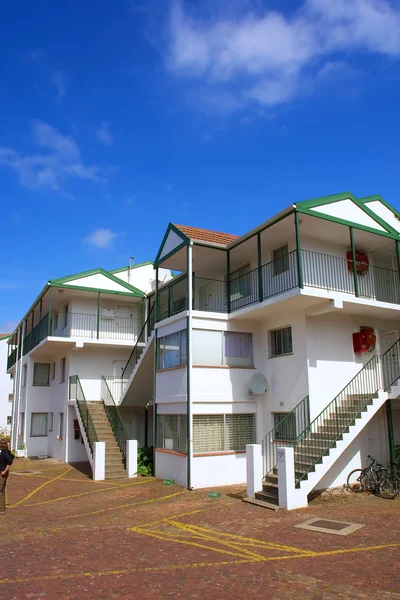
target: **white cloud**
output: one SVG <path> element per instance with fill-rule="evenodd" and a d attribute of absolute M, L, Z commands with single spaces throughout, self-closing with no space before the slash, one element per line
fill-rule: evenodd
<path fill-rule="evenodd" d="M 109 229 L 103 228 L 99 228 L 86 237 L 82 240 L 93 248 L 107 248 L 111 246 L 113 241 L 118 235 L 118 234 Z"/>
<path fill-rule="evenodd" d="M 339 69 L 332 68 L 333 62 L 342 63 L 351 61 L 354 54 L 361 51 L 396 58 L 400 58 L 400 4 L 384 0 L 304 0 L 300 8 L 290 15 L 266 9 L 257 0 L 246 2 L 237 15 L 219 13 L 207 14 L 197 9 L 195 17 L 189 11 L 189 4 L 176 0 L 171 7 L 167 68 L 171 73 L 196 84 L 190 96 L 192 104 L 198 98 L 198 104 L 212 106 L 220 112 L 233 112 L 255 103 L 267 107 L 287 103 L 304 93 L 309 93 L 317 84 L 318 72 L 333 78 Z"/>
<path fill-rule="evenodd" d="M 97 128 L 96 135 L 98 139 L 103 145 L 107 146 L 111 146 L 113 143 L 113 138 L 109 130 L 108 125 L 106 122 L 102 121 L 99 128 L 98 129 Z"/>
<path fill-rule="evenodd" d="M 79 146 L 73 137 L 64 135 L 58 130 L 46 123 L 39 121 L 33 121 L 31 136 L 34 145 L 38 147 L 38 152 L 31 154 L 23 154 L 10 147 L 0 147 L 0 164 L 14 170 L 18 175 L 22 186 L 33 189 L 43 189 L 60 190 L 63 182 L 68 179 L 86 180 L 95 183 L 105 183 L 104 175 L 99 167 L 95 165 L 88 166 L 83 162 Z"/>
<path fill-rule="evenodd" d="M 65 95 L 67 91 L 69 82 L 66 74 L 62 71 L 57 70 L 53 72 L 50 78 L 50 83 L 55 87 L 57 94 L 59 100 L 61 100 Z"/>

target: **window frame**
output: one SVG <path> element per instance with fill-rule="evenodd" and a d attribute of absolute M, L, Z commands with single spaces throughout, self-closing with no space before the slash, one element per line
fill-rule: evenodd
<path fill-rule="evenodd" d="M 58 431 L 57 440 L 63 440 L 64 434 L 64 412 L 59 412 L 59 416 Z"/>
<path fill-rule="evenodd" d="M 273 274 L 274 278 L 275 277 L 279 276 L 289 271 L 289 247 L 287 243 L 279 247 L 272 250 Z M 275 258 L 275 253 L 282 251 L 284 249 L 286 249 L 286 252 Z"/>
<path fill-rule="evenodd" d="M 40 412 L 36 411 L 31 413 L 30 437 L 47 437 L 48 435 L 48 412 Z M 44 428 L 46 433 L 42 434 L 32 434 L 34 417 L 34 416 L 38 415 L 46 415 L 46 421 L 45 428 Z"/>
<path fill-rule="evenodd" d="M 291 325 L 271 330 L 268 332 L 269 336 L 269 358 L 276 358 L 284 356 L 289 356 L 294 353 L 293 348 L 293 333 Z M 289 351 L 284 352 L 284 340 L 282 332 L 288 329 L 290 330 L 290 345 L 291 347 Z M 279 332 L 281 332 L 282 338 L 281 342 L 282 346 L 282 353 L 277 353 L 275 352 L 277 344 L 273 339 L 274 335 Z"/>
<path fill-rule="evenodd" d="M 27 364 L 25 364 L 23 365 L 22 378 L 22 382 L 21 387 L 26 387 L 27 383 Z"/>
<path fill-rule="evenodd" d="M 48 363 L 34 362 L 33 372 L 32 379 L 32 385 L 36 387 L 46 387 L 50 386 L 50 363 Z M 47 383 L 35 383 L 35 375 L 36 365 L 42 365 L 40 366 L 46 365 L 48 368 L 48 372 Z"/>
<path fill-rule="evenodd" d="M 187 329 L 183 329 L 157 338 L 157 371 L 167 371 L 172 369 L 185 368 L 187 367 Z M 165 347 L 169 343 L 165 341 L 167 338 L 175 335 L 179 335 L 179 364 L 172 366 L 165 367 L 165 350 L 161 351 L 161 346 Z M 184 340 L 184 343 L 181 341 Z"/>
<path fill-rule="evenodd" d="M 65 357 L 61 358 L 60 380 L 59 383 L 61 384 L 65 383 L 66 379 L 66 357 Z"/>
<path fill-rule="evenodd" d="M 53 430 L 53 424 L 54 416 L 53 412 L 49 412 L 48 415 L 48 432 L 52 432 Z"/>
<path fill-rule="evenodd" d="M 51 363 L 51 370 L 50 368 L 51 373 L 50 378 L 51 376 L 51 381 L 54 381 L 56 377 L 56 363 L 55 361 Z"/>
<path fill-rule="evenodd" d="M 256 413 L 226 413 L 220 414 L 197 414 L 193 415 L 193 454 L 200 456 L 205 455 L 222 454 L 245 453 L 246 449 L 227 449 L 227 417 L 233 419 L 236 417 L 252 417 L 252 426 L 253 434 L 252 441 L 245 442 L 245 446 L 248 444 L 252 444 L 256 443 L 257 434 L 256 432 L 257 420 L 256 422 L 257 417 Z M 194 435 L 196 417 L 200 418 L 211 417 L 223 417 L 223 449 L 213 450 L 207 451 L 195 449 L 194 443 L 195 433 Z"/>
<path fill-rule="evenodd" d="M 274 442 L 292 442 L 296 440 L 297 436 L 297 430 L 296 415 L 290 411 L 279 411 L 273 412 L 274 434 Z M 288 424 L 291 420 L 290 426 L 288 426 L 293 428 L 293 437 L 283 436 L 276 436 L 276 432 L 278 429 L 280 423 L 290 414 L 292 414 L 293 419 L 288 420 Z M 277 417 L 282 417 L 278 422 L 277 421 Z"/>
<path fill-rule="evenodd" d="M 156 449 L 168 452 L 181 454 L 187 457 L 187 414 L 181 414 L 177 415 L 173 414 L 157 414 L 157 432 Z M 176 432 L 171 435 L 178 437 L 178 449 L 174 448 L 165 448 L 165 418 L 177 418 L 177 425 Z M 160 446 L 160 437 L 162 437 L 162 443 Z M 184 441 L 182 445 L 182 435 Z M 185 427 L 181 428 L 183 424 Z"/>
<path fill-rule="evenodd" d="M 202 367 L 217 368 L 221 367 L 236 368 L 247 368 L 251 369 L 254 368 L 254 336 L 253 332 L 229 331 L 216 330 L 208 329 L 198 329 L 196 328 L 192 330 L 195 331 L 216 333 L 220 333 L 220 349 L 219 347 L 220 362 L 217 364 L 211 362 L 207 364 L 208 363 L 202 362 L 193 362 L 193 366 Z M 230 334 L 249 335 L 250 339 L 251 351 L 250 364 L 238 365 L 232 365 L 227 362 L 226 349 L 226 334 Z"/>

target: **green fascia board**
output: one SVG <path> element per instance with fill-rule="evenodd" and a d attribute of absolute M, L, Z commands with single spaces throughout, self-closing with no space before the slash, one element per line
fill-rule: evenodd
<path fill-rule="evenodd" d="M 161 263 L 160 257 L 165 243 L 167 239 L 170 232 L 171 231 L 175 232 L 183 241 L 183 245 L 188 245 L 190 242 L 190 238 L 187 236 L 173 224 L 170 222 L 165 233 L 158 252 L 156 257 L 154 261 L 154 266 L 156 267 Z M 167 258 L 171 256 L 183 246 L 181 244 L 162 258 L 162 262 Z"/>
<path fill-rule="evenodd" d="M 89 276 L 97 274 L 101 274 L 107 278 L 127 289 L 135 295 L 139 297 L 145 297 L 145 293 L 137 288 L 127 283 L 116 277 L 111 273 L 101 268 L 75 274 L 61 278 L 50 280 L 49 284 L 53 286 L 59 284 L 63 284 L 67 283 L 76 279 L 82 279 Z M 83 286 L 76 286 L 77 289 L 90 289 L 82 285 Z M 97 291 L 104 292 L 106 290 L 98 289 Z M 91 290 L 96 289 L 94 288 L 90 288 Z"/>
<path fill-rule="evenodd" d="M 329 215 L 325 215 L 321 213 L 316 212 L 307 208 L 297 206 L 296 211 L 300 213 L 314 217 L 323 219 L 337 224 L 343 225 L 371 233 L 375 235 L 379 235 L 390 239 L 399 240 L 399 233 L 393 234 L 388 232 L 384 232 L 365 226 L 345 220 L 334 217 Z"/>
<path fill-rule="evenodd" d="M 7 334 L 7 335 L 0 336 L 0 341 L 3 341 L 9 339 L 11 336 L 11 334 Z"/>
<path fill-rule="evenodd" d="M 131 269 L 131 270 L 150 265 L 154 265 L 153 261 L 148 261 L 140 263 L 134 264 L 133 265 L 111 270 L 108 271 L 108 273 L 114 274 L 123 272 L 128 270 Z"/>
<path fill-rule="evenodd" d="M 369 196 L 361 198 L 359 200 L 365 204 L 367 204 L 373 201 L 379 201 L 391 211 L 400 219 L 400 212 L 387 202 L 385 199 L 378 195 L 372 195 L 374 196 Z"/>
<path fill-rule="evenodd" d="M 81 290 L 98 293 L 104 294 L 119 295 L 131 297 L 137 297 L 144 298 L 145 296 L 144 294 L 139 296 L 138 294 L 128 291 L 124 292 L 120 291 L 107 290 L 99 288 L 95 288 L 79 286 L 59 283 L 51 283 L 49 286 L 57 288 L 75 290 Z"/>
<path fill-rule="evenodd" d="M 342 193 L 313 199 L 296 203 L 296 208 L 300 208 L 311 209 L 325 205 L 334 203 L 348 199 L 352 200 L 360 209 L 388 232 L 398 236 L 398 232 L 365 205 L 363 201 L 355 196 L 350 192 L 344 192 Z M 358 224 L 351 222 L 353 227 L 358 227 Z M 350 220 L 345 222 L 350 223 Z"/>

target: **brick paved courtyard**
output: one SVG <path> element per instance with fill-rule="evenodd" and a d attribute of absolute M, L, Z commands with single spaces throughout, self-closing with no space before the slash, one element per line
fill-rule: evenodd
<path fill-rule="evenodd" d="M 386 501 L 370 496 L 354 496 L 342 493 L 330 494 L 314 500 L 306 510 L 275 513 L 241 502 L 242 487 L 220 488 L 221 498 L 209 499 L 206 490 L 189 492 L 175 485 L 166 486 L 151 477 L 102 483 L 93 482 L 83 471 L 52 460 L 32 461 L 17 459 L 8 482 L 8 509 L 0 523 L 2 539 L 2 593 L 6 600 L 45 598 L 78 599 L 131 599 L 204 598 L 208 600 L 293 599 L 348 599 L 375 598 L 400 599 L 400 499 Z M 295 528 L 299 524 L 314 517 L 339 520 L 365 525 L 349 535 L 341 536 Z"/>

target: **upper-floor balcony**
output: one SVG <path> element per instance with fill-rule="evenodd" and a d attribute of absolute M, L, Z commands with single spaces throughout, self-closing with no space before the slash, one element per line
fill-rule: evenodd
<path fill-rule="evenodd" d="M 352 261 L 347 258 L 302 249 L 298 252 L 295 250 L 257 268 L 230 279 L 216 279 L 193 276 L 193 310 L 230 313 L 284 294 L 297 288 L 315 288 L 321 290 L 336 292 L 387 303 L 400 304 L 400 278 L 399 271 L 381 267 L 361 261 L 356 261 L 356 269 L 354 274 Z M 160 290 L 158 316 L 159 321 L 187 309 L 187 278 L 186 273 Z M 299 279 L 299 267 L 302 271 Z"/>

